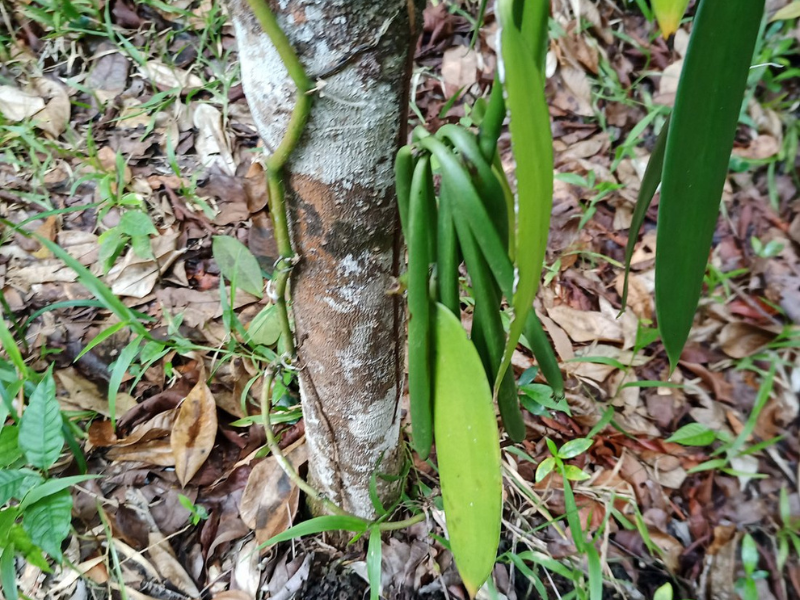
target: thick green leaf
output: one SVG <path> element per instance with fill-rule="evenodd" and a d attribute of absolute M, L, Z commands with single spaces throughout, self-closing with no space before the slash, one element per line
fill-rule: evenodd
<path fill-rule="evenodd" d="M 368 527 L 368 522 L 362 519 L 355 517 L 334 515 L 332 516 L 323 516 L 314 518 L 294 526 L 283 532 L 271 538 L 260 545 L 261 548 L 273 545 L 280 542 L 328 531 L 348 531 L 356 533 L 362 533 L 366 531 Z"/>
<path fill-rule="evenodd" d="M 416 163 L 410 192 L 408 248 L 408 384 L 414 448 L 423 460 L 427 458 L 433 441 L 431 390 L 431 302 L 429 294 L 429 269 L 435 255 L 435 248 L 431 247 L 430 239 L 435 236 L 436 213 L 430 157 L 424 156 Z"/>
<path fill-rule="evenodd" d="M 113 426 L 116 421 L 116 398 L 123 379 L 129 367 L 138 353 L 143 337 L 137 337 L 130 342 L 119 354 L 115 362 L 109 379 L 108 390 L 109 415 Z"/>
<path fill-rule="evenodd" d="M 60 407 L 55 395 L 55 383 L 51 371 L 48 371 L 37 386 L 32 395 L 29 403 L 24 412 L 20 422 L 18 442 L 29 464 L 44 471 L 50 468 L 60 456 L 64 442 Z"/>
<path fill-rule="evenodd" d="M 627 303 L 630 270 L 632 257 L 634 252 L 638 236 L 655 193 L 661 182 L 666 144 L 669 127 L 669 116 L 657 138 L 656 143 L 647 165 L 640 187 L 629 230 L 625 256 L 625 267 L 620 316 L 624 313 Z"/>
<path fill-rule="evenodd" d="M 511 324 L 503 360 L 497 374 L 495 389 L 499 386 L 524 328 L 539 284 L 548 236 L 553 190 L 553 153 L 549 114 L 544 92 L 543 61 L 539 60 L 546 41 L 535 38 L 547 36 L 547 0 L 529 0 L 525 2 L 522 23 L 524 32 L 516 27 L 513 16 L 514 0 L 499 0 L 497 10 L 501 25 L 502 70 L 508 108 L 510 112 L 510 128 L 516 168 L 518 198 L 516 240 L 517 278 L 513 297 L 514 319 Z"/>
<path fill-rule="evenodd" d="M 764 0 L 701 0 L 683 67 L 667 140 L 658 219 L 656 257 L 656 302 L 659 327 L 672 368 L 676 366 L 689 333 L 700 294 L 711 244 L 717 220 L 721 195 L 726 175 L 749 69 L 764 7 Z"/>
<path fill-rule="evenodd" d="M 31 541 L 55 559 L 60 560 L 61 556 L 61 544 L 68 534 L 71 525 L 72 497 L 70 491 L 66 489 L 49 496 L 29 506 L 23 515 L 23 527 L 30 537 Z"/>
<path fill-rule="evenodd" d="M 370 587 L 370 600 L 380 600 L 381 578 L 382 570 L 381 566 L 382 556 L 381 533 L 377 527 L 373 527 L 370 531 L 366 560 L 368 579 Z"/>
<path fill-rule="evenodd" d="M 260 298 L 263 291 L 263 279 L 258 261 L 246 246 L 233 237 L 227 236 L 214 236 L 212 244 L 212 252 L 222 274 L 237 288 Z"/>
<path fill-rule="evenodd" d="M 666 38 L 676 32 L 680 24 L 680 22 L 688 6 L 689 0 L 652 0 L 652 5 L 654 13 L 657 19 L 663 35 Z"/>
<path fill-rule="evenodd" d="M 477 352 L 466 336 L 459 319 L 440 303 L 435 311 L 434 421 L 441 486 L 451 548 L 462 579 L 472 598 L 489 576 L 494 564 L 499 541 L 502 506 L 501 468 L 499 440 L 490 388 Z"/>

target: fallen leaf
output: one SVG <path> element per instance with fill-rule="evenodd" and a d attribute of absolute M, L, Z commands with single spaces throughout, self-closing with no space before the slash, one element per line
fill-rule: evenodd
<path fill-rule="evenodd" d="M 41 96 L 50 98 L 43 109 L 33 115 L 33 121 L 40 128 L 56 138 L 64 132 L 70 120 L 71 112 L 71 104 L 66 89 L 59 83 L 50 79 L 40 78 L 33 81 L 37 91 Z"/>
<path fill-rule="evenodd" d="M 227 175 L 234 176 L 236 169 L 236 164 L 231 153 L 228 140 L 222 129 L 222 114 L 218 109 L 208 103 L 200 103 L 194 106 L 193 122 L 198 131 L 195 142 L 196 149 L 203 165 L 207 168 L 216 165 Z"/>
<path fill-rule="evenodd" d="M 15 86 L 2 85 L 0 88 L 0 112 L 4 118 L 12 122 L 19 122 L 31 117 L 45 107 L 45 103 L 43 99 L 37 95 L 25 92 Z"/>
<path fill-rule="evenodd" d="M 757 326 L 742 322 L 732 322 L 725 325 L 720 332 L 718 339 L 721 348 L 728 356 L 738 359 L 744 358 L 757 352 L 774 339 L 776 334 L 766 329 Z"/>
<path fill-rule="evenodd" d="M 126 88 L 131 63 L 127 57 L 115 49 L 114 45 L 107 42 L 102 42 L 92 58 L 93 64 L 86 82 L 86 86 L 93 91 L 100 103 L 104 104 L 120 95 Z"/>
<path fill-rule="evenodd" d="M 599 312 L 578 310 L 565 305 L 548 308 L 548 316 L 562 328 L 574 342 L 610 341 L 615 342 L 624 342 L 623 334 L 620 324 L 615 320 Z"/>
<path fill-rule="evenodd" d="M 137 298 L 143 298 L 151 293 L 160 276 L 164 274 L 185 251 L 177 249 L 177 243 L 180 233 L 168 233 L 151 239 L 151 247 L 154 258 L 144 258 L 137 256 L 131 247 L 127 253 L 124 259 L 113 266 L 106 277 L 115 295 Z"/>
<path fill-rule="evenodd" d="M 210 390 L 205 381 L 205 373 L 201 371 L 199 381 L 180 405 L 178 415 L 174 424 L 170 441 L 175 463 L 176 474 L 183 487 L 196 474 L 208 457 L 214 445 L 217 431 L 217 419 L 216 404 Z"/>
<path fill-rule="evenodd" d="M 458 45 L 446 49 L 442 57 L 441 71 L 444 81 L 455 90 L 468 88 L 477 82 L 477 75 L 481 58 L 477 51 Z"/>
<path fill-rule="evenodd" d="M 576 115 L 590 117 L 594 115 L 591 102 L 591 84 L 585 72 L 582 70 L 569 65 L 562 65 L 560 70 L 562 79 L 567 90 L 571 92 L 571 96 L 574 101 L 573 111 Z"/>
<path fill-rule="evenodd" d="M 199 88 L 203 86 L 203 82 L 200 77 L 183 69 L 170 66 L 162 62 L 155 60 L 150 60 L 145 65 L 140 66 L 140 71 L 143 76 L 159 87 L 167 89 L 179 88 L 183 89 L 188 88 Z"/>
<path fill-rule="evenodd" d="M 168 541 L 160 532 L 154 531 L 149 534 L 148 552 L 155 567 L 163 579 L 185 593 L 191 598 L 200 598 L 200 592 L 195 583 L 177 559 Z"/>
<path fill-rule="evenodd" d="M 73 410 L 80 409 L 93 411 L 110 418 L 110 413 L 107 394 L 101 392 L 97 385 L 86 379 L 71 366 L 66 369 L 57 370 L 54 374 L 61 385 L 67 393 L 67 397 L 59 396 L 59 401 L 63 406 Z M 116 397 L 116 416 L 120 417 L 137 404 L 136 400 L 130 395 L 126 393 L 118 393 Z"/>
<path fill-rule="evenodd" d="M 256 465 L 249 476 L 239 507 L 241 518 L 248 527 L 256 531 L 256 539 L 259 544 L 284 531 L 290 526 L 298 507 L 299 489 L 287 476 L 274 457 L 270 456 Z M 304 443 L 298 443 L 293 450 L 285 453 L 286 457 L 296 469 L 307 460 L 307 448 Z"/>
<path fill-rule="evenodd" d="M 752 160 L 764 160 L 776 155 L 780 150 L 780 145 L 777 139 L 770 135 L 763 134 L 758 136 L 745 148 L 735 148 L 733 154 L 742 158 Z"/>

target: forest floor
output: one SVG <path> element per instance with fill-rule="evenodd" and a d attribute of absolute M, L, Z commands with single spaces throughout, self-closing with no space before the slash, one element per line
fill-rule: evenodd
<path fill-rule="evenodd" d="M 41 374 L 52 366 L 58 401 L 80 451 L 64 454 L 52 469 L 56 475 L 99 474 L 73 488 L 72 528 L 63 547 L 66 563 L 48 572 L 33 564 L 16 563 L 19 591 L 31 598 L 227 599 L 360 598 L 367 594 L 365 550 L 358 544 L 341 553 L 319 535 L 258 551 L 258 544 L 306 517 L 298 489 L 278 484 L 282 473 L 266 452 L 257 400 L 264 366 L 273 359 L 280 332 L 268 299 L 231 290 L 221 275 L 231 257 L 211 246 L 216 235 L 244 241 L 267 273 L 277 258 L 268 212 L 259 140 L 239 82 L 235 37 L 218 0 L 107 0 L 99 10 L 88 0 L 21 0 L 0 4 L 0 217 L 62 246 L 71 265 L 36 241 L 4 225 L 0 242 L 0 302 L 27 368 Z M 594 445 L 572 462 L 589 476 L 572 484 L 582 525 L 598 544 L 607 597 L 648 598 L 670 581 L 678 598 L 800 600 L 800 356 L 800 207 L 797 153 L 800 134 L 800 8 L 786 0 L 770 0 L 736 142 L 701 305 L 688 345 L 673 376 L 654 328 L 655 197 L 633 259 L 629 303 L 619 319 L 624 250 L 643 169 L 674 98 L 690 25 L 665 42 L 643 12 L 645 1 L 554 1 L 547 87 L 558 171 L 545 277 L 536 305 L 568 378 L 566 402 L 550 406 L 534 384 L 523 397 L 529 439 L 519 445 L 504 444 L 505 506 L 502 552 L 484 598 L 585 598 L 588 566 L 566 531 L 563 484 L 553 475 L 535 482 L 536 466 L 549 455 L 545 438 L 561 443 L 592 436 Z M 492 12 L 471 49 L 476 4 L 467 0 L 428 6 L 414 74 L 410 121 L 434 129 L 447 122 L 472 123 L 471 105 L 491 87 L 496 63 Z M 383 540 L 382 579 L 385 598 L 466 598 L 443 538 L 435 470 L 417 460 L 409 474 L 408 498 L 429 508 L 431 519 Z M 299 465 L 303 460 L 303 425 L 294 388 L 287 379 L 274 411 L 282 446 Z M 535 363 L 522 347 L 513 362 L 519 376 Z M 499 143 L 509 175 L 513 167 L 507 132 Z M 147 342 L 125 316 L 146 324 Z M 236 320 L 258 344 L 243 344 Z"/>

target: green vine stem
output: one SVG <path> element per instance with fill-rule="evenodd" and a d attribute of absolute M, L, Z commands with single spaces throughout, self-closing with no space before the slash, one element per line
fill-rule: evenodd
<path fill-rule="evenodd" d="M 279 145 L 266 161 L 270 210 L 280 257 L 275 270 L 275 302 L 280 322 L 287 355 L 293 359 L 295 352 L 294 336 L 291 330 L 286 301 L 286 293 L 289 279 L 295 260 L 295 255 L 292 249 L 285 203 L 285 191 L 283 183 L 283 169 L 289 157 L 296 147 L 301 137 L 311 109 L 313 84 L 307 75 L 303 66 L 285 34 L 280 27 L 275 16 L 265 0 L 248 0 L 249 5 L 264 31 L 272 42 L 297 90 L 296 101 L 285 134 Z"/>
<path fill-rule="evenodd" d="M 289 278 L 296 259 L 291 243 L 286 207 L 283 178 L 285 165 L 300 140 L 310 113 L 314 86 L 288 39 L 278 23 L 266 0 L 247 0 L 248 4 L 278 53 L 297 90 L 296 101 L 284 136 L 276 149 L 266 161 L 270 212 L 280 257 L 276 265 L 274 278 L 275 294 L 274 298 L 285 346 L 286 354 L 290 359 L 294 358 L 296 348 L 288 314 L 286 296 Z M 322 504 L 329 513 L 334 515 L 357 517 L 343 509 L 317 491 L 300 476 L 280 448 L 272 429 L 270 413 L 274 369 L 271 365 L 265 372 L 261 397 L 262 418 L 268 447 L 281 468 L 294 484 L 311 498 Z M 380 523 L 374 526 L 380 531 L 386 531 L 402 529 L 423 521 L 426 517 L 424 512 L 401 521 Z"/>

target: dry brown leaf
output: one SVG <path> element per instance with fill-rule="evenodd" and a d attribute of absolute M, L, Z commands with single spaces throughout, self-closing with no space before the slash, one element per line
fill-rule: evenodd
<path fill-rule="evenodd" d="M 576 68 L 572 66 L 562 64 L 560 72 L 565 86 L 571 93 L 572 98 L 574 101 L 573 112 L 579 116 L 593 116 L 594 112 L 592 108 L 591 97 L 591 84 L 585 72 L 581 69 Z"/>
<path fill-rule="evenodd" d="M 203 84 L 202 79 L 196 75 L 180 68 L 170 66 L 162 62 L 155 60 L 150 60 L 144 65 L 140 67 L 141 74 L 155 85 L 166 89 L 179 88 L 200 88 Z"/>
<path fill-rule="evenodd" d="M 36 229 L 36 234 L 51 241 L 54 241 L 56 237 L 58 229 L 58 220 L 56 216 L 52 215 L 46 219 L 44 223 Z M 37 251 L 33 252 L 33 256 L 39 259 L 45 259 L 51 257 L 50 251 L 42 245 Z"/>
<path fill-rule="evenodd" d="M 195 583 L 177 559 L 168 541 L 160 532 L 150 532 L 148 539 L 148 552 L 155 567 L 163 579 L 167 581 L 192 598 L 200 598 L 200 593 Z"/>
<path fill-rule="evenodd" d="M 43 109 L 38 112 L 33 116 L 34 122 L 37 126 L 54 137 L 59 137 L 65 130 L 70 120 L 71 112 L 71 104 L 66 89 L 59 83 L 49 79 L 41 78 L 34 81 L 37 92 L 42 96 L 50 98 Z"/>
<path fill-rule="evenodd" d="M 627 304 L 639 319 L 652 319 L 654 311 L 653 293 L 652 281 L 631 273 L 629 277 Z M 621 297 L 624 283 L 624 275 L 620 274 L 615 280 L 615 288 Z"/>
<path fill-rule="evenodd" d="M 616 347 L 604 344 L 599 344 L 581 350 L 576 353 L 576 358 L 586 357 L 587 358 L 602 358 L 612 359 L 619 362 L 624 365 L 641 366 L 649 362 L 649 358 L 640 353 L 634 357 L 632 352 L 628 350 L 622 350 Z M 590 362 L 577 362 L 577 366 L 573 371 L 574 375 L 600 382 L 604 381 L 611 373 L 617 370 L 617 367 L 613 365 Z"/>
<path fill-rule="evenodd" d="M 228 140 L 223 131 L 222 124 L 222 114 L 218 109 L 207 103 L 199 103 L 194 106 L 193 122 L 198 131 L 195 141 L 195 147 L 203 165 L 208 168 L 216 164 L 226 175 L 235 176 L 236 164 L 231 153 Z"/>
<path fill-rule="evenodd" d="M 446 84 L 452 86 L 454 90 L 463 88 L 467 88 L 477 82 L 477 74 L 481 60 L 479 54 L 475 51 L 462 46 L 454 46 L 447 49 L 443 55 L 441 68 L 442 76 Z"/>
<path fill-rule="evenodd" d="M 29 118 L 46 107 L 43 99 L 37 95 L 25 92 L 15 86 L 2 85 L 0 88 L 0 112 L 6 120 L 13 122 L 18 122 Z"/>
<path fill-rule="evenodd" d="M 185 251 L 177 249 L 177 243 L 180 233 L 168 233 L 151 239 L 151 248 L 155 259 L 138 257 L 131 248 L 123 260 L 112 267 L 107 276 L 112 290 L 116 295 L 137 298 L 143 298 L 151 292 L 159 279 Z"/>
<path fill-rule="evenodd" d="M 110 413 L 107 394 L 101 392 L 97 385 L 86 379 L 71 366 L 66 369 L 55 371 L 55 376 L 67 393 L 67 397 L 59 396 L 59 402 L 64 406 L 74 410 L 75 408 L 93 411 L 110 418 Z M 116 417 L 120 417 L 137 404 L 136 400 L 130 395 L 126 393 L 118 393 L 116 397 Z"/>
<path fill-rule="evenodd" d="M 170 442 L 175 462 L 176 475 L 183 486 L 197 473 L 208 457 L 213 447 L 217 431 L 217 419 L 216 404 L 210 390 L 205 381 L 205 373 L 201 372 L 199 381 L 182 402 L 173 428 Z"/>
<path fill-rule="evenodd" d="M 213 600 L 254 600 L 254 597 L 242 590 L 227 590 L 216 594 L 213 596 Z"/>
<path fill-rule="evenodd" d="M 116 51 L 114 45 L 107 42 L 102 42 L 92 59 L 94 63 L 86 82 L 86 86 L 93 91 L 98 100 L 103 104 L 115 98 L 126 89 L 130 65 L 129 59 L 121 53 Z"/>
<path fill-rule="evenodd" d="M 776 334 L 766 329 L 757 326 L 742 322 L 732 322 L 725 325 L 720 332 L 718 340 L 721 348 L 728 356 L 738 359 L 744 358 L 757 352 L 764 346 L 772 341 Z"/>
<path fill-rule="evenodd" d="M 563 305 L 551 307 L 548 311 L 548 316 L 562 328 L 574 342 L 610 341 L 615 342 L 623 342 L 624 338 L 621 326 L 616 320 L 599 312 L 579 310 Z"/>
<path fill-rule="evenodd" d="M 754 160 L 764 160 L 777 154 L 780 150 L 780 145 L 777 139 L 771 135 L 762 134 L 752 141 L 747 148 L 737 148 L 732 152 L 737 156 L 747 159 Z"/>
<path fill-rule="evenodd" d="M 168 467 L 175 465 L 175 459 L 170 442 L 166 439 L 153 440 L 145 441 L 127 446 L 116 446 L 110 449 L 107 453 L 107 457 L 115 461 L 122 462 L 139 462 L 151 465 Z"/>
<path fill-rule="evenodd" d="M 659 91 L 654 98 L 655 102 L 669 106 L 673 106 L 684 59 L 680 59 L 666 68 L 662 73 L 659 87 Z"/>
<path fill-rule="evenodd" d="M 299 490 L 278 464 L 274 457 L 271 456 L 254 466 L 244 491 L 239 508 L 242 519 L 249 528 L 256 530 L 256 539 L 260 544 L 290 527 L 298 506 Z M 296 469 L 307 460 L 307 448 L 303 442 L 285 455 Z"/>

